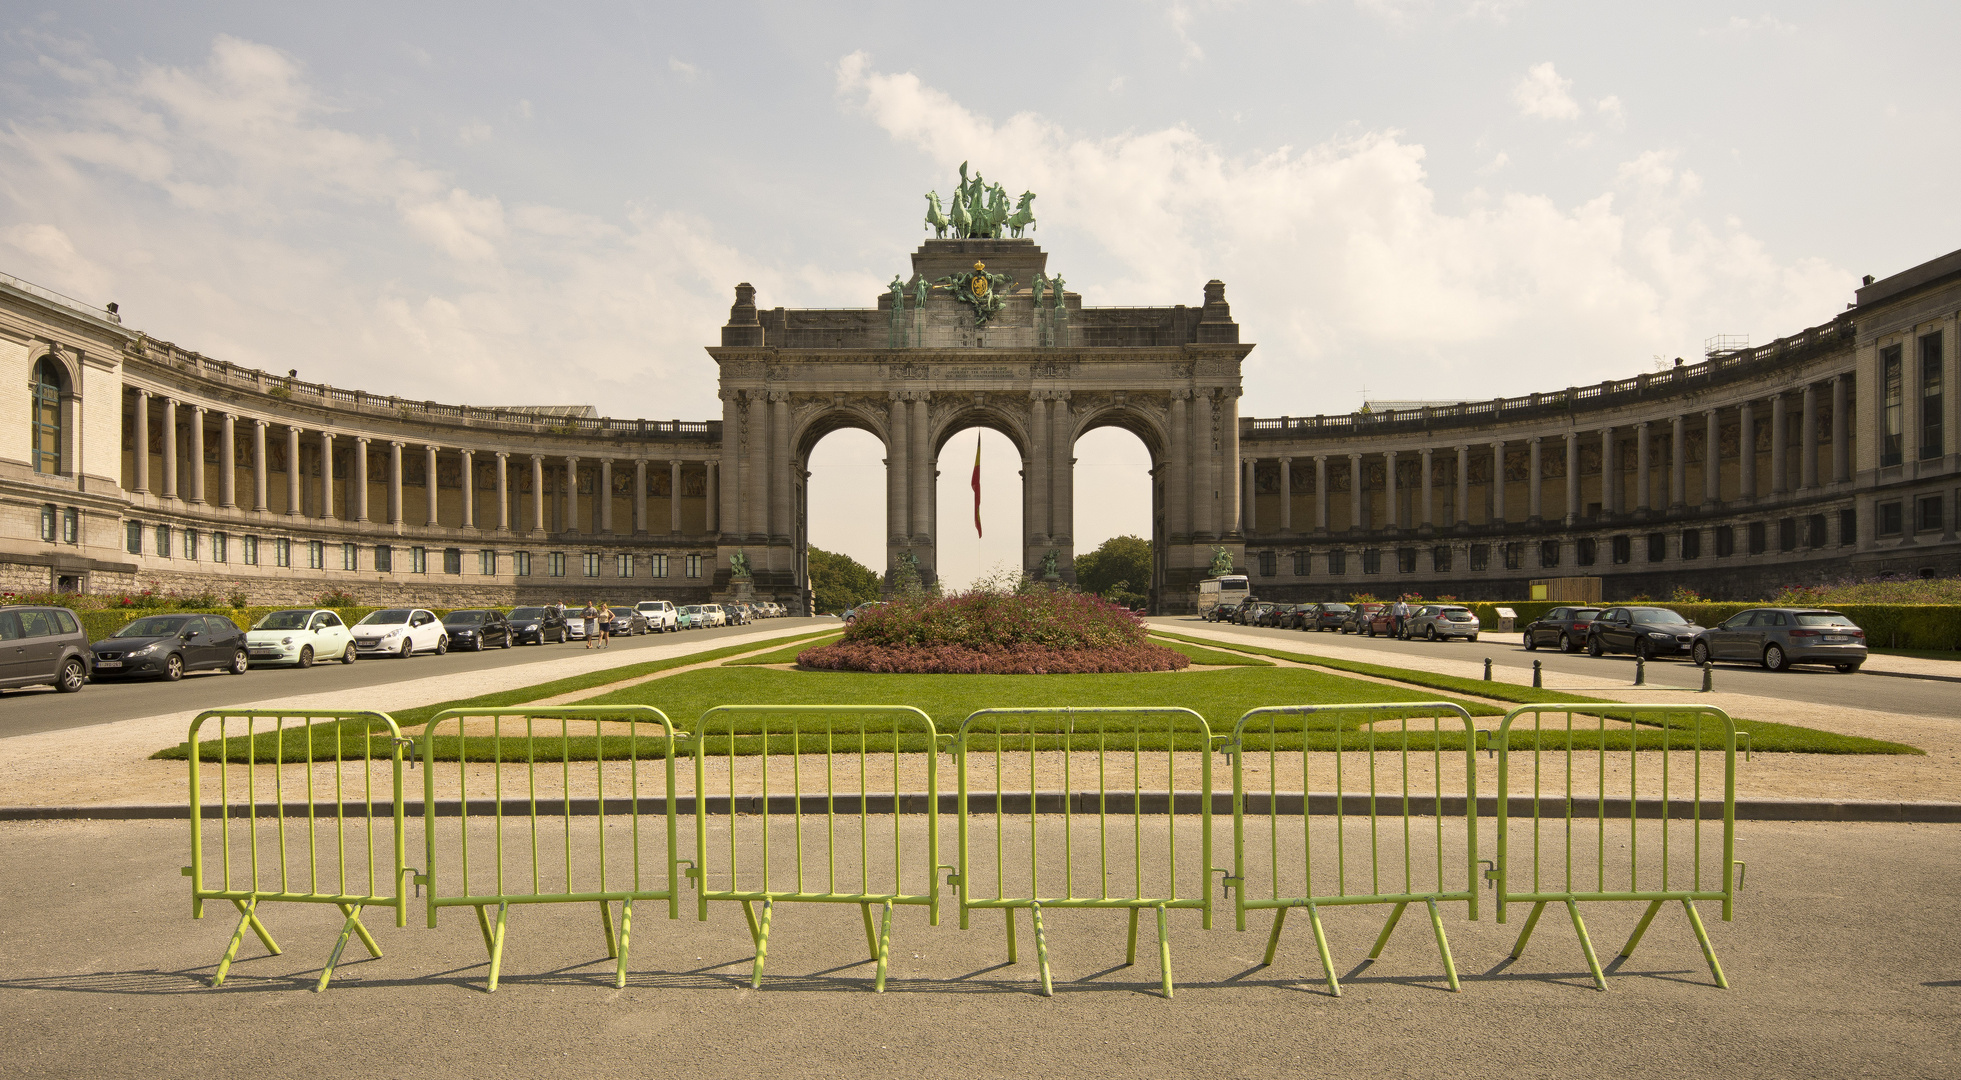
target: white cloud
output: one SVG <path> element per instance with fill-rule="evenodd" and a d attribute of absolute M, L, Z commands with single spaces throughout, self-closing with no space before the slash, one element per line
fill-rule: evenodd
<path fill-rule="evenodd" d="M 699 68 L 693 64 L 670 56 L 669 65 L 670 70 L 685 82 L 694 82 L 699 75 Z"/>
<path fill-rule="evenodd" d="M 527 99 L 520 99 L 517 105 L 517 112 L 520 117 L 526 119 L 532 118 L 534 114 L 534 108 L 532 102 Z"/>
<path fill-rule="evenodd" d="M 1514 101 L 1524 115 L 1548 119 L 1575 119 L 1581 115 L 1580 106 L 1570 93 L 1571 81 L 1558 75 L 1552 62 L 1548 61 L 1531 67 L 1525 78 L 1515 85 L 1512 95 Z"/>
<path fill-rule="evenodd" d="M 1596 101 L 1594 105 L 1596 113 L 1602 117 L 1609 125 L 1617 129 L 1624 127 L 1625 121 L 1625 113 L 1623 104 L 1618 96 L 1610 95 Z"/>
<path fill-rule="evenodd" d="M 1783 35 L 1794 34 L 1797 29 L 1795 25 L 1766 13 L 1752 18 L 1733 16 L 1723 23 L 1716 26 L 1702 28 L 1699 32 L 1702 36 L 1745 35 L 1761 32 Z"/>
<path fill-rule="evenodd" d="M 1488 163 L 1477 170 L 1478 175 L 1486 176 L 1495 174 L 1505 169 L 1510 163 L 1509 154 L 1501 151 L 1494 156 Z"/>
<path fill-rule="evenodd" d="M 473 122 L 460 128 L 458 132 L 458 142 L 463 145 L 473 145 L 489 141 L 493 135 L 493 129 L 488 123 L 480 122 Z"/>

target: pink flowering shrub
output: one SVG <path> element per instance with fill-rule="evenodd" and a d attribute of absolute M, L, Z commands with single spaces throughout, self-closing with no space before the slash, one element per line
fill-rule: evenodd
<path fill-rule="evenodd" d="M 1128 610 L 1095 596 L 1061 591 L 1037 591 L 1023 594 L 972 592 L 942 599 L 893 604 L 863 613 L 837 644 L 804 651 L 798 658 L 799 665 L 811 669 L 894 673 L 1049 674 L 1165 671 L 1188 667 L 1190 660 L 1181 653 L 1147 642 L 1144 623 Z"/>

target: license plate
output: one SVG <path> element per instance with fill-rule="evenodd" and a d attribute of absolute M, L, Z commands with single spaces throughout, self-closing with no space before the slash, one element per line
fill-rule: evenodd
<path fill-rule="evenodd" d="M 1828 634 L 1823 636 L 1821 640 L 1825 643 L 1845 643 L 1853 640 L 1847 635 L 1840 635 Z"/>
<path fill-rule="evenodd" d="M 97 660 L 94 666 L 97 670 L 118 669 L 124 667 L 124 662 L 120 660 Z"/>

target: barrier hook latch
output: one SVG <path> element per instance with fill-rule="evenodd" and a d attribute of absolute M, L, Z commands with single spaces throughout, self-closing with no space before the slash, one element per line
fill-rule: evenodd
<path fill-rule="evenodd" d="M 1243 886 L 1244 879 L 1233 876 L 1232 869 L 1215 867 L 1211 868 L 1212 872 L 1221 874 L 1222 897 L 1229 899 L 1232 895 L 1232 889 L 1236 886 Z"/>
<path fill-rule="evenodd" d="M 1481 859 L 1477 862 L 1485 868 L 1483 875 L 1487 888 L 1492 888 L 1500 876 L 1494 860 Z"/>
<path fill-rule="evenodd" d="M 692 860 L 676 859 L 676 865 L 686 865 L 685 876 L 698 891 L 701 887 L 701 881 L 702 877 L 700 869 L 696 866 Z"/>

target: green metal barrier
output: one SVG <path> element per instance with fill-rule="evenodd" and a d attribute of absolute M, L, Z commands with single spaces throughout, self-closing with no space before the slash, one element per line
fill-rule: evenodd
<path fill-rule="evenodd" d="M 1606 979 L 1577 906 L 1582 901 L 1647 901 L 1648 907 L 1619 955 L 1629 957 L 1666 900 L 1680 901 L 1717 986 L 1728 985 L 1695 906 L 1696 900 L 1721 900 L 1723 921 L 1732 919 L 1736 863 L 1734 856 L 1736 729 L 1731 717 L 1713 706 L 1613 705 L 1611 713 L 1659 725 L 1663 754 L 1647 773 L 1662 788 L 1655 815 L 1640 814 L 1641 757 L 1630 738 L 1626 748 L 1608 749 L 1608 723 L 1589 716 L 1576 726 L 1574 706 L 1530 705 L 1514 709 L 1504 718 L 1497 738 L 1498 762 L 1497 891 L 1498 921 L 1506 922 L 1508 904 L 1530 902 L 1534 906 L 1510 955 L 1518 959 L 1548 903 L 1564 903 L 1596 986 L 1606 990 Z M 1721 805 L 1705 803 L 1709 786 L 1704 753 L 1721 753 Z M 1530 773 L 1529 817 L 1511 804 L 1521 782 L 1512 775 L 1515 756 Z M 1521 851 L 1513 826 L 1526 828 L 1529 851 Z M 1535 745 L 1514 750 L 1512 742 L 1529 732 Z M 1625 778 L 1615 777 L 1611 796 L 1609 773 L 1624 767 Z M 1688 763 L 1671 761 L 1673 753 L 1692 753 Z M 1547 826 L 1554 832 L 1554 843 L 1547 844 Z M 1714 721 L 1717 732 L 1704 731 Z"/>
<path fill-rule="evenodd" d="M 710 901 L 740 901 L 756 948 L 750 986 L 761 986 L 774 906 L 782 902 L 858 904 L 861 908 L 868 950 L 875 965 L 874 990 L 885 991 L 894 906 L 927 906 L 931 925 L 938 925 L 938 733 L 929 715 L 907 706 L 838 705 L 730 705 L 709 709 L 697 722 L 694 733 L 696 861 L 688 873 L 699 885 L 698 918 L 706 920 Z M 928 849 L 923 886 L 908 891 L 899 810 L 902 777 L 911 758 L 923 771 Z M 889 850 L 874 846 L 872 805 L 888 797 L 871 789 L 870 761 L 887 753 L 872 744 L 889 740 L 891 823 Z M 793 867 L 776 866 L 770 813 L 787 799 L 791 817 L 789 841 L 795 845 Z M 710 814 L 709 758 L 725 763 L 724 814 Z M 761 796 L 737 795 L 738 762 L 753 762 L 760 773 Z M 849 858 L 856 846 L 856 883 L 839 875 L 839 852 Z M 824 860 L 822 870 L 806 865 L 807 841 L 820 847 Z M 726 831 L 726 867 L 710 862 L 711 847 L 720 853 L 722 831 Z M 789 763 L 773 762 L 767 748 L 792 751 Z M 821 774 L 803 759 L 821 754 Z M 751 840 L 754 854 L 743 862 L 744 838 Z M 845 776 L 838 773 L 838 759 L 849 755 Z M 715 878 L 725 874 L 726 888 L 713 888 Z M 872 907 L 882 909 L 875 931 Z M 900 748 L 906 740 L 919 744 L 909 751 Z M 787 767 L 789 792 L 782 791 Z M 747 805 L 757 813 L 738 813 Z"/>
<path fill-rule="evenodd" d="M 1211 731 L 1201 714 L 1173 707 L 1058 708 L 980 709 L 963 720 L 955 744 L 958 781 L 958 868 L 950 883 L 958 887 L 961 929 L 968 929 L 970 910 L 1003 909 L 1009 963 L 1016 963 L 1015 908 L 1029 908 L 1035 936 L 1041 993 L 1050 997 L 1054 992 L 1042 912 L 1057 908 L 1128 909 L 1129 925 L 1126 967 L 1135 963 L 1138 921 L 1143 910 L 1155 911 L 1163 996 L 1172 997 L 1168 910 L 1199 909 L 1204 929 L 1211 926 Z M 1179 880 L 1177 820 L 1179 752 L 1199 753 L 1200 860 L 1181 891 Z M 1163 839 L 1147 835 L 1144 825 L 1146 752 L 1154 760 L 1160 747 L 1165 753 Z M 974 895 L 989 868 L 980 864 L 971 836 L 973 819 L 983 812 L 992 815 L 992 896 Z M 1095 747 L 1095 794 L 1079 794 L 1070 746 Z M 1039 843 L 1039 812 L 1052 803 L 1062 816 L 1060 855 Z M 1037 783 L 1041 752 L 1061 752 L 1060 793 L 1042 790 Z M 981 790 L 979 809 L 970 770 L 976 759 L 986 759 L 993 767 L 992 791 Z M 1078 867 L 1077 832 L 1095 831 L 1095 863 Z M 1004 770 L 1018 766 L 1024 750 L 1028 782 L 1017 789 L 1005 783 Z M 1006 818 L 1028 817 L 1026 834 L 1010 835 Z M 1078 892 L 1079 874 L 1096 879 L 1094 888 Z M 1043 891 L 1045 868 L 1051 890 L 1059 877 L 1061 893 Z M 1093 817 L 1093 826 L 1077 826 L 1078 815 Z M 1126 831 L 1119 815 L 1130 817 Z"/>
<path fill-rule="evenodd" d="M 1240 717 L 1223 751 L 1233 758 L 1234 870 L 1227 883 L 1234 896 L 1237 930 L 1245 930 L 1248 910 L 1273 909 L 1274 917 L 1262 964 L 1272 965 L 1288 910 L 1306 908 L 1329 993 L 1341 994 L 1321 918 L 1321 908 L 1360 905 L 1394 905 L 1368 959 L 1378 960 L 1409 903 L 1425 903 L 1450 990 L 1461 988 L 1437 905 L 1463 901 L 1470 919 L 1478 918 L 1477 737 L 1470 715 L 1455 703 L 1429 702 L 1255 708 Z M 1296 754 L 1279 746 L 1297 739 L 1302 782 L 1298 810 L 1284 814 L 1277 777 L 1284 759 Z M 1308 795 L 1308 779 L 1316 759 L 1329 759 L 1334 770 L 1333 804 L 1312 815 L 1318 797 Z M 1263 814 L 1248 812 L 1249 761 L 1263 760 L 1267 779 Z M 1461 767 L 1460 791 L 1447 793 L 1445 779 L 1453 764 Z M 1248 837 L 1248 824 L 1265 818 L 1265 841 Z M 1249 850 L 1265 879 L 1263 889 L 1249 878 Z M 1365 721 L 1359 731 L 1344 731 L 1342 721 L 1357 716 Z M 1365 775 L 1366 786 L 1353 791 L 1358 767 Z M 1442 749 L 1452 736 L 1462 740 L 1462 749 Z M 1324 731 L 1329 741 L 1325 748 L 1309 746 Z M 1313 728 L 1319 718 L 1334 721 L 1328 728 Z"/>
<path fill-rule="evenodd" d="M 625 986 L 634 902 L 666 900 L 669 919 L 678 918 L 674 726 L 662 712 L 650 706 L 518 707 L 445 710 L 429 722 L 420 741 L 424 773 L 424 827 L 428 869 L 416 882 L 427 886 L 427 926 L 435 928 L 442 907 L 473 907 L 489 958 L 487 990 L 494 993 L 500 979 L 508 915 L 512 904 L 597 903 L 609 958 L 615 960 L 615 986 Z M 454 761 L 460 807 L 453 830 L 439 826 L 437 740 L 468 735 L 491 738 L 489 757 Z M 573 741 L 602 740 L 597 760 L 572 761 Z M 491 766 L 486 791 L 471 791 L 471 764 Z M 472 824 L 489 827 L 488 852 L 481 837 L 472 852 Z M 621 904 L 616 933 L 611 904 Z M 644 740 L 651 740 L 658 755 L 643 752 Z"/>
<path fill-rule="evenodd" d="M 211 984 L 222 985 L 249 928 L 274 956 L 282 951 L 258 915 L 265 903 L 333 904 L 346 920 L 314 989 L 325 990 L 351 936 L 356 936 L 373 958 L 382 952 L 360 918 L 365 907 L 394 908 L 397 926 L 406 926 L 403 886 L 405 855 L 401 785 L 404 741 L 393 719 L 380 712 L 213 710 L 198 715 L 189 725 L 189 806 L 191 826 L 191 864 L 182 871 L 191 879 L 192 917 L 202 919 L 205 900 L 230 901 L 241 915 Z M 200 758 L 199 734 L 216 719 L 219 741 L 244 735 L 246 761 L 234 764 L 223 751 L 213 777 Z M 207 831 L 218 844 L 219 882 L 208 882 Z M 382 800 L 377 803 L 373 771 L 378 760 L 388 763 Z M 377 804 L 389 813 L 380 823 L 388 854 L 377 859 Z M 203 791 L 207 779 L 217 785 L 217 804 L 208 805 Z M 322 869 L 323 839 L 330 864 Z M 287 774 L 304 769 L 303 778 Z"/>

